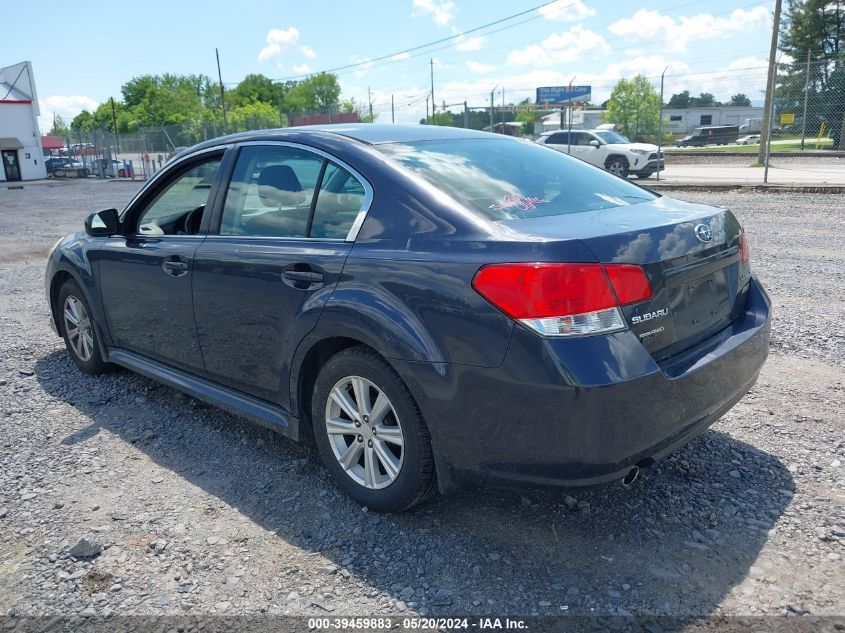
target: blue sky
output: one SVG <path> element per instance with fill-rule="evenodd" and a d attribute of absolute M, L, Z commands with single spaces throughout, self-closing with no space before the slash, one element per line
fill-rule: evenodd
<path fill-rule="evenodd" d="M 773 3 L 714 0 L 660 0 L 622 3 L 617 0 L 562 0 L 493 27 L 422 50 L 371 64 L 369 60 L 463 32 L 539 5 L 543 1 L 451 0 L 369 0 L 365 2 L 244 0 L 221 2 L 147 0 L 123 6 L 106 2 L 98 12 L 90 2 L 72 10 L 66 3 L 38 3 L 4 2 L 4 22 L 20 26 L 5 29 L 0 44 L 0 66 L 30 59 L 33 64 L 44 128 L 49 127 L 53 111 L 68 118 L 120 92 L 120 86 L 134 75 L 166 73 L 202 73 L 216 78 L 215 46 L 220 52 L 224 83 L 233 84 L 254 71 L 280 80 L 358 62 L 362 65 L 338 73 L 344 96 L 366 103 L 369 88 L 380 121 L 390 122 L 390 94 L 394 94 L 397 122 L 415 122 L 425 113 L 425 96 L 430 90 L 430 59 L 434 58 L 436 102 L 489 105 L 490 91 L 497 85 L 495 100 L 500 104 L 502 85 L 506 102 L 533 96 L 537 85 L 592 84 L 594 101 L 605 100 L 616 80 L 643 72 L 658 86 L 660 74 L 667 65 L 666 95 L 686 89 L 695 94 L 706 90 L 725 100 L 735 92 L 745 92 L 755 103 L 762 102 Z"/>

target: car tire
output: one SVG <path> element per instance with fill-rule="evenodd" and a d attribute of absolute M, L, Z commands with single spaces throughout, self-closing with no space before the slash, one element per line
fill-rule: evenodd
<path fill-rule="evenodd" d="M 77 367 L 85 373 L 94 375 L 103 373 L 109 369 L 109 364 L 105 362 L 101 354 L 97 330 L 92 317 L 92 312 L 87 300 L 76 282 L 68 281 L 62 287 L 59 293 L 56 308 L 60 331 L 72 360 Z"/>
<path fill-rule="evenodd" d="M 628 175 L 629 164 L 625 158 L 617 156 L 614 156 L 607 159 L 605 166 L 606 170 L 622 178 L 626 178 Z"/>
<path fill-rule="evenodd" d="M 375 352 L 366 347 L 353 347 L 340 352 L 327 361 L 316 378 L 311 405 L 311 412 L 314 436 L 323 461 L 338 485 L 347 495 L 360 504 L 378 512 L 400 512 L 419 504 L 429 498 L 437 488 L 430 436 L 421 413 L 407 387 L 389 364 Z"/>

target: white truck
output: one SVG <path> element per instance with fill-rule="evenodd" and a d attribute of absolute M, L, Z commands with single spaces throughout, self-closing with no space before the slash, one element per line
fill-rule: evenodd
<path fill-rule="evenodd" d="M 639 178 L 647 178 L 665 168 L 663 154 L 656 145 L 641 143 L 632 143 L 624 136 L 608 129 L 597 129 L 593 130 L 551 131 L 542 134 L 536 141 L 562 152 L 567 153 L 586 162 L 605 169 L 618 176 L 626 177 L 631 173 Z"/>
<path fill-rule="evenodd" d="M 758 134 L 761 132 L 763 119 L 761 118 L 747 118 L 745 124 L 739 126 L 739 134 Z"/>

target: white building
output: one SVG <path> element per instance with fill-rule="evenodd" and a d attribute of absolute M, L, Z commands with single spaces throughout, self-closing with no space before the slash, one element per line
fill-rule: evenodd
<path fill-rule="evenodd" d="M 746 124 L 748 119 L 760 119 L 763 115 L 763 107 L 723 106 L 715 107 L 694 107 L 682 109 L 664 108 L 663 113 L 665 130 L 677 134 L 690 134 L 698 127 L 703 126 L 734 125 L 738 126 Z"/>
<path fill-rule="evenodd" d="M 0 69 L 0 181 L 32 180 L 47 177 L 41 143 L 38 122 L 39 109 L 31 63 L 27 61 Z"/>

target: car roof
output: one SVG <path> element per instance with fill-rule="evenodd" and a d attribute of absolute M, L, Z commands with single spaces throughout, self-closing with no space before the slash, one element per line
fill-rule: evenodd
<path fill-rule="evenodd" d="M 243 132 L 210 140 L 193 147 L 195 149 L 229 143 L 268 140 L 292 140 L 296 138 L 301 140 L 311 137 L 325 139 L 332 136 L 349 138 L 367 144 L 374 145 L 378 144 L 435 140 L 452 140 L 472 138 L 492 138 L 493 134 L 475 130 L 443 126 L 421 125 L 367 124 L 333 124 L 304 126 Z M 502 139 L 502 135 L 494 136 Z"/>

